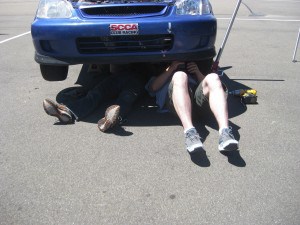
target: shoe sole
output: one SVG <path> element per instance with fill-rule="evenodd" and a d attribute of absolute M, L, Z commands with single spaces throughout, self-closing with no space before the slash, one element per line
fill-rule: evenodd
<path fill-rule="evenodd" d="M 219 151 L 223 152 L 230 151 L 238 151 L 238 142 L 236 141 L 231 141 L 227 142 L 226 144 L 226 141 L 223 145 L 223 146 L 219 145 Z M 226 147 L 223 147 L 224 145 Z"/>
<path fill-rule="evenodd" d="M 98 122 L 98 126 L 99 130 L 103 132 L 107 131 L 107 130 L 115 125 L 117 121 L 119 114 L 120 110 L 120 106 L 116 105 L 111 105 L 113 106 L 108 107 L 105 113 L 105 117 L 99 120 Z"/>
<path fill-rule="evenodd" d="M 113 105 L 109 107 L 108 107 L 105 113 L 105 116 L 107 120 L 109 120 L 113 125 L 116 122 L 119 115 L 120 110 L 120 106 L 118 105 Z"/>
<path fill-rule="evenodd" d="M 43 102 L 43 106 L 44 110 L 48 115 L 53 116 L 58 118 L 59 120 L 60 121 L 64 123 L 70 123 L 71 118 L 68 116 L 61 113 L 57 108 L 57 104 L 51 100 L 49 99 L 45 99 Z"/>
<path fill-rule="evenodd" d="M 105 117 L 103 118 L 98 121 L 98 127 L 100 131 L 104 132 L 110 128 L 112 124 L 111 124 Z"/>

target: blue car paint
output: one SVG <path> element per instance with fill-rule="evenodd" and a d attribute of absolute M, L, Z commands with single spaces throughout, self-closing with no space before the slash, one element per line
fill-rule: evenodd
<path fill-rule="evenodd" d="M 31 27 L 31 31 L 33 42 L 36 52 L 35 59 L 38 63 L 43 64 L 54 65 L 92 63 L 115 63 L 119 62 L 150 61 L 152 62 L 178 60 L 201 60 L 215 57 L 215 42 L 217 26 L 216 18 L 212 14 L 199 16 L 189 15 L 176 15 L 174 6 L 166 14 L 157 16 L 151 16 L 143 17 L 142 15 L 130 17 L 127 16 L 119 17 L 97 18 L 84 16 L 78 7 L 73 10 L 73 17 L 68 19 L 47 19 L 35 18 Z M 139 26 L 139 35 L 166 34 L 172 34 L 174 39 L 172 48 L 166 51 L 125 52 L 93 54 L 88 54 L 80 53 L 77 48 L 77 39 L 83 37 L 110 37 L 110 32 L 109 25 L 118 23 L 127 24 L 133 24 L 137 23 Z"/>

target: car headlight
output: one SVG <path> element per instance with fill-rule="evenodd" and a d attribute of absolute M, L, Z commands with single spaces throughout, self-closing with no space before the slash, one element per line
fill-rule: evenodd
<path fill-rule="evenodd" d="M 40 1 L 37 12 L 37 17 L 40 18 L 70 18 L 72 15 L 72 9 L 73 9 L 72 5 L 69 1 L 65 0 L 40 0 Z"/>
<path fill-rule="evenodd" d="M 209 0 L 177 0 L 175 4 L 177 6 L 176 13 L 179 15 L 201 15 L 210 14 L 211 12 L 210 7 Z"/>

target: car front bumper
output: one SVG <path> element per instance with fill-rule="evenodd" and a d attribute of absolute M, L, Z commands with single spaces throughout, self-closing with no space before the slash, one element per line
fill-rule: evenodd
<path fill-rule="evenodd" d="M 35 56 L 35 61 L 40 64 L 57 65 L 67 65 L 89 63 L 116 63 L 147 62 L 170 61 L 174 60 L 189 61 L 201 60 L 211 58 L 215 56 L 216 22 L 215 16 L 210 15 L 204 16 L 169 16 L 163 17 L 142 19 L 144 18 L 125 19 L 121 20 L 123 24 L 138 24 L 139 30 L 138 35 L 131 35 L 119 36 L 116 45 L 110 40 L 112 37 L 110 29 L 110 25 L 120 23 L 120 20 L 114 19 L 93 19 L 95 20 L 78 18 L 70 19 L 35 19 L 31 27 L 32 40 L 36 51 Z M 169 41 L 167 49 L 149 49 L 145 44 L 148 40 L 143 42 L 139 38 L 150 37 L 153 45 L 156 36 L 162 37 L 159 44 Z M 127 44 L 126 49 L 118 44 L 124 42 L 122 38 L 126 39 Z M 134 40 L 135 45 L 139 45 L 130 50 L 128 47 L 133 41 Z M 101 38 L 101 49 L 99 46 L 99 42 L 98 38 Z M 89 47 L 83 50 L 81 46 Z M 86 42 L 82 45 L 81 40 Z M 108 39 L 107 43 L 102 41 Z"/>

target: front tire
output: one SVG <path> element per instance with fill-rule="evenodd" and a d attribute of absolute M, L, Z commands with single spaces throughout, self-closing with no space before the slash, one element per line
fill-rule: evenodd
<path fill-rule="evenodd" d="M 44 65 L 40 64 L 40 70 L 43 78 L 48 81 L 62 81 L 66 79 L 68 74 L 68 66 L 62 66 Z"/>

